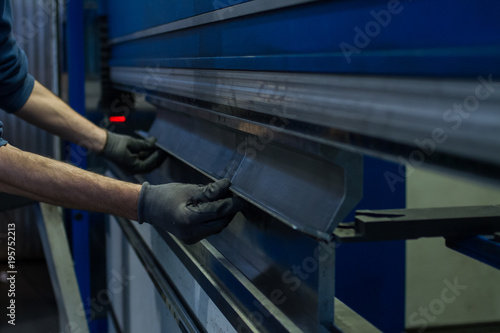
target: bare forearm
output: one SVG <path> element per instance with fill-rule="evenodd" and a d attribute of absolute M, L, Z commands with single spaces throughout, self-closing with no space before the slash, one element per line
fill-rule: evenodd
<path fill-rule="evenodd" d="M 35 85 L 31 94 L 28 100 L 21 110 L 17 111 L 16 115 L 26 121 L 49 132 L 59 136 L 64 139 L 94 151 L 99 152 L 103 149 L 106 139 L 106 133 L 104 129 L 100 128 L 76 112 L 60 99 L 35 80 Z"/>
<path fill-rule="evenodd" d="M 141 186 L 116 180 L 86 171 L 64 163 L 19 150 L 8 145 L 0 148 L 0 191 L 21 195 L 37 200 L 72 208 L 112 214 L 125 217 L 130 219 L 137 220 L 137 204 Z"/>

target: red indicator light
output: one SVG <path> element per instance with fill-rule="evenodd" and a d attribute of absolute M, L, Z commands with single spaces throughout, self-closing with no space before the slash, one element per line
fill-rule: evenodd
<path fill-rule="evenodd" d="M 124 116 L 113 116 L 109 117 L 109 119 L 110 122 L 119 123 L 124 122 L 126 121 L 126 117 Z"/>

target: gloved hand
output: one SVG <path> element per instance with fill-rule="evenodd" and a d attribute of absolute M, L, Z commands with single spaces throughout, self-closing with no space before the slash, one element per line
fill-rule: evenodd
<path fill-rule="evenodd" d="M 101 153 L 104 157 L 113 162 L 122 168 L 127 172 L 131 174 L 142 173 L 147 173 L 155 169 L 163 162 L 167 155 L 155 146 L 156 138 L 151 138 L 147 140 L 137 139 L 130 136 L 117 134 L 107 131 L 107 140 L 104 148 Z"/>
<path fill-rule="evenodd" d="M 231 197 L 229 191 L 230 183 L 229 179 L 222 179 L 208 185 L 201 185 L 174 183 L 159 185 L 150 185 L 147 181 L 142 185 L 138 205 L 138 219 L 140 223 L 147 222 L 171 233 L 187 244 L 193 244 L 211 235 L 219 232 L 227 226 L 236 212 L 244 208 L 246 202 L 238 197 Z"/>

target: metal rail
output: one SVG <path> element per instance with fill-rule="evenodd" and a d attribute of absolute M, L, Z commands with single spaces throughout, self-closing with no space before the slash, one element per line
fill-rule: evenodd
<path fill-rule="evenodd" d="M 37 219 L 37 223 L 49 271 L 52 284 L 56 298 L 59 312 L 60 330 L 64 332 L 69 331 L 78 331 L 84 333 L 89 333 L 89 327 L 86 319 L 86 315 L 81 313 L 82 305 L 88 306 L 82 302 L 82 300 L 75 272 L 74 265 L 70 250 L 62 216 L 62 208 L 44 203 L 41 203 L 39 212 L 41 216 Z"/>
<path fill-rule="evenodd" d="M 111 73 L 113 82 L 128 90 L 144 93 L 157 105 L 195 114 L 223 126 L 232 127 L 244 132 L 262 133 L 261 127 L 270 128 L 273 133 L 290 133 L 296 136 L 346 149 L 378 156 L 415 167 L 431 165 L 464 172 L 479 177 L 499 180 L 500 156 L 497 152 L 500 142 L 498 134 L 500 97 L 500 85 L 483 77 L 473 80 L 430 79 L 284 73 L 254 72 L 223 70 L 170 69 L 163 68 L 155 69 L 153 74 L 147 68 L 113 67 Z M 477 100 L 476 110 L 468 112 L 465 104 Z M 155 85 L 147 85 L 154 78 Z M 456 110 L 457 106 L 462 108 L 461 112 Z"/>
<path fill-rule="evenodd" d="M 204 241 L 195 246 L 186 246 L 168 233 L 157 230 L 161 237 L 202 287 L 239 332 L 275 332 L 279 331 L 294 332 L 302 332 L 303 330 L 288 321 L 284 315 L 271 306 L 271 302 L 267 301 L 264 295 L 260 294 L 242 274 L 234 267 L 208 242 Z M 164 293 L 161 285 L 167 282 L 157 283 L 165 278 L 161 276 L 152 277 L 150 271 L 162 271 L 161 266 L 142 238 L 135 229 L 131 222 L 118 217 L 118 222 L 123 231 L 125 236 L 138 255 L 146 270 L 152 279 L 157 290 L 162 296 L 167 305 L 172 305 L 169 309 L 173 314 L 178 306 L 172 304 L 171 295 Z M 318 329 L 319 332 L 356 332 L 360 331 L 381 332 L 340 301 L 335 298 L 335 327 L 323 327 Z M 252 318 L 245 314 L 249 309 L 244 310 L 241 306 L 240 300 L 232 298 L 232 292 L 225 287 L 218 279 L 223 276 L 227 276 L 225 270 L 234 277 L 234 281 L 229 284 L 239 284 L 256 297 L 254 302 L 262 302 L 257 308 L 262 313 L 270 313 L 274 318 L 266 315 L 266 322 L 256 326 Z M 112 305 L 110 304 L 109 309 L 112 321 L 116 329 L 121 330 Z M 283 326 L 274 326 L 273 321 L 281 321 Z M 186 333 L 186 328 L 180 323 L 181 330 Z M 189 309 L 189 305 L 183 304 L 183 309 Z M 221 276 L 214 275 L 215 271 Z"/>
<path fill-rule="evenodd" d="M 115 217 L 129 243 L 132 247 L 143 265 L 161 297 L 182 331 L 183 332 L 206 332 L 206 331 L 183 299 L 182 296 L 178 291 L 151 251 L 147 246 L 135 229 L 131 226 L 131 222 L 121 217 Z"/>
<path fill-rule="evenodd" d="M 232 265 L 212 246 L 207 242 L 203 241 L 193 246 L 188 250 L 184 244 L 167 233 L 157 229 L 163 239 L 186 267 L 227 318 L 240 332 L 260 332 L 264 331 L 273 332 L 281 331 L 300 332 L 301 330 L 282 314 L 280 310 L 273 306 L 271 302 L 265 302 L 266 298 L 253 287 L 246 277 Z M 168 273 L 164 271 L 154 255 L 128 220 L 115 216 L 126 238 L 138 256 L 159 293 L 183 332 L 205 332 L 205 330 L 168 277 Z M 266 319 L 266 323 L 259 327 L 255 325 L 251 319 L 240 306 L 240 301 L 231 297 L 232 293 L 207 268 L 209 267 L 227 277 L 231 276 L 233 284 L 239 285 L 239 290 L 246 290 L 247 297 L 255 297 L 255 306 L 260 306 L 259 311 L 267 311 L 274 316 Z M 210 261 L 199 261 L 200 256 Z M 194 253 L 204 254 L 199 256 Z"/>
<path fill-rule="evenodd" d="M 389 210 L 362 210 L 356 212 L 355 222 L 342 224 L 336 229 L 335 234 L 336 240 L 344 242 L 369 241 L 383 241 L 407 239 L 414 239 L 422 237 L 439 237 L 452 238 L 469 237 L 475 235 L 492 235 L 496 232 L 500 232 L 500 205 L 485 206 L 458 207 L 440 208 L 399 209 Z"/>

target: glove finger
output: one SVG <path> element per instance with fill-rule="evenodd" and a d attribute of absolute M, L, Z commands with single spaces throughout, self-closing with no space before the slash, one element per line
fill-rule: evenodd
<path fill-rule="evenodd" d="M 190 217 L 190 222 L 194 224 L 200 224 L 209 221 L 217 219 L 234 214 L 246 207 L 246 202 L 242 199 L 238 197 L 231 197 L 211 202 L 201 203 L 197 205 L 189 205 L 185 207 L 191 212 Z"/>
<path fill-rule="evenodd" d="M 157 149 L 157 150 L 153 152 L 141 159 L 145 166 L 147 167 L 151 166 L 151 168 L 155 168 L 159 166 L 166 158 L 167 157 L 167 153 L 159 149 Z"/>
<path fill-rule="evenodd" d="M 195 227 L 196 229 L 192 231 L 191 235 L 181 240 L 188 245 L 193 244 L 212 235 L 219 233 L 231 222 L 233 216 L 227 216 L 222 218 L 203 223 Z"/>
<path fill-rule="evenodd" d="M 147 139 L 143 141 L 146 141 L 148 143 L 148 147 L 151 147 L 151 150 L 156 150 L 159 148 L 156 146 L 157 138 L 155 137 L 150 137 Z"/>
<path fill-rule="evenodd" d="M 202 203 L 214 201 L 223 198 L 227 196 L 229 192 L 229 188 L 231 184 L 229 179 L 225 178 L 224 179 L 218 180 L 214 182 L 198 189 L 200 191 L 191 198 L 190 202 L 197 203 Z"/>
<path fill-rule="evenodd" d="M 153 170 L 162 164 L 166 157 L 166 153 L 159 149 L 150 154 L 148 155 L 150 156 L 145 159 L 140 159 L 137 161 L 135 171 L 138 172 L 148 172 Z"/>
<path fill-rule="evenodd" d="M 151 137 L 145 140 L 141 139 L 132 139 L 131 143 L 128 146 L 129 150 L 133 153 L 137 154 L 138 152 L 139 154 L 145 151 L 153 151 L 157 149 L 156 144 L 157 139 L 155 137 Z"/>

